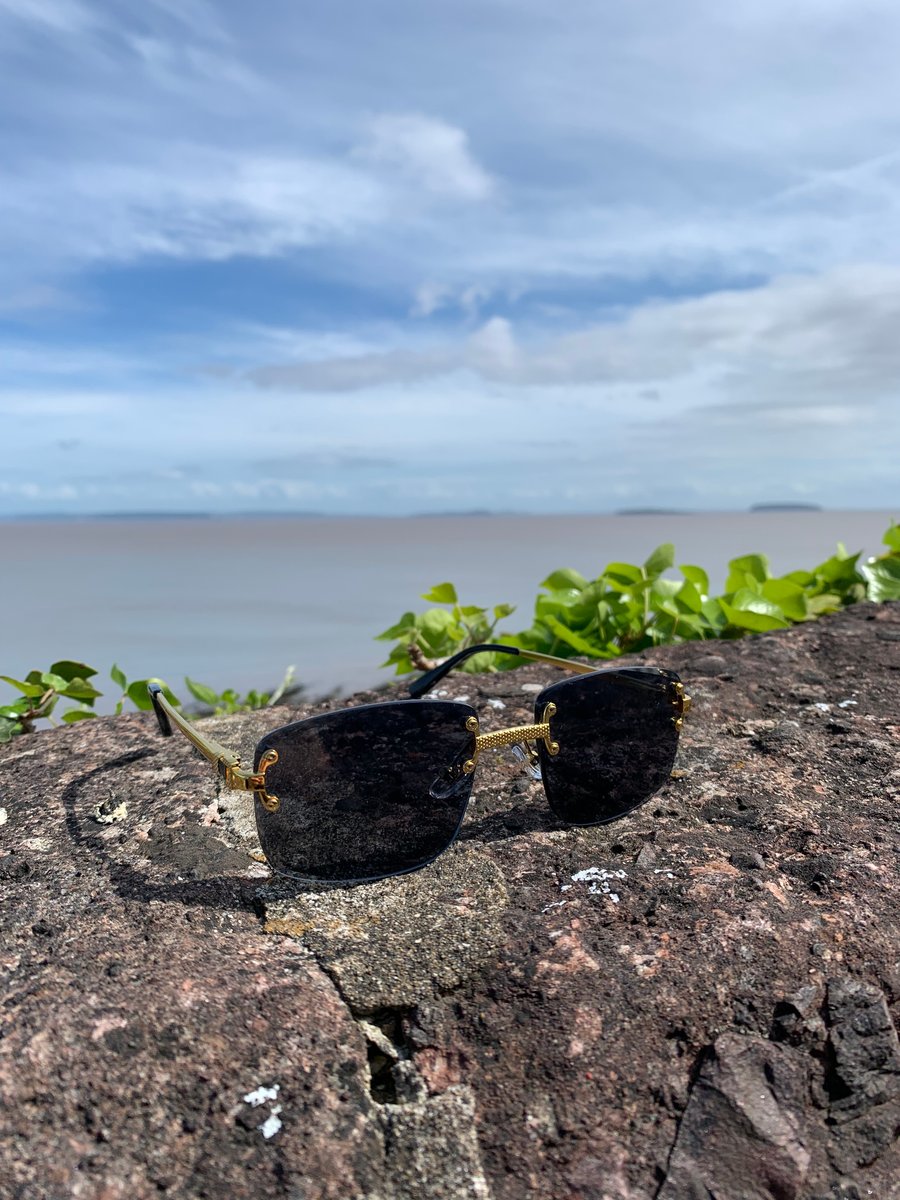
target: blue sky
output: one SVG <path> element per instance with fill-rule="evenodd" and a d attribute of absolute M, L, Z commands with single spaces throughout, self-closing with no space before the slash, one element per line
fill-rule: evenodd
<path fill-rule="evenodd" d="M 598 511 L 649 505 L 710 509 L 789 499 L 850 508 L 896 506 L 900 486 L 900 7 L 891 0 L 757 0 L 752 4 L 520 0 L 270 1 L 260 8 L 233 0 L 0 0 L 0 513 L 301 510 L 393 514 L 445 510 Z"/>

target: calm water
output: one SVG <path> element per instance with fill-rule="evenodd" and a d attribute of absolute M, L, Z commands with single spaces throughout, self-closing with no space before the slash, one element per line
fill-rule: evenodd
<path fill-rule="evenodd" d="M 706 566 L 714 587 L 723 584 L 727 559 L 753 550 L 768 553 L 775 573 L 820 562 L 842 540 L 849 549 L 876 552 L 892 514 L 884 512 L 816 512 L 669 516 L 483 517 L 400 519 L 109 520 L 76 522 L 0 523 L 0 566 L 6 609 L 0 630 L 0 672 L 17 676 L 63 657 L 79 658 L 105 670 L 115 660 L 132 679 L 156 674 L 179 684 L 184 673 L 217 687 L 272 686 L 290 663 L 314 690 L 365 687 L 388 677 L 378 666 L 389 646 L 371 639 L 410 608 L 426 607 L 417 597 L 432 584 L 448 579 L 456 583 L 464 603 L 516 603 L 520 610 L 503 625 L 511 631 L 528 625 L 537 584 L 555 567 L 573 566 L 589 577 L 611 560 L 642 561 L 658 542 L 674 541 L 678 560 Z"/>

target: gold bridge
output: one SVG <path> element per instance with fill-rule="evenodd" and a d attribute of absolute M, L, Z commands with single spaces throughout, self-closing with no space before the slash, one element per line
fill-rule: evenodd
<path fill-rule="evenodd" d="M 494 749 L 509 745 L 519 744 L 542 740 L 549 754 L 556 755 L 559 751 L 559 744 L 552 739 L 549 722 L 551 717 L 555 715 L 557 709 L 555 703 L 550 703 L 545 706 L 542 716 L 543 720 L 538 724 L 516 726 L 483 734 L 479 733 L 478 717 L 469 717 L 466 723 L 466 729 L 475 734 L 475 749 L 472 758 L 464 762 L 462 769 L 465 774 L 471 774 L 476 768 L 478 757 L 483 750 Z"/>

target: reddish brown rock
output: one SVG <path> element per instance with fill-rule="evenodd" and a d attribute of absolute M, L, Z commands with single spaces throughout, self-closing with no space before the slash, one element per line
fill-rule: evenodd
<path fill-rule="evenodd" d="M 552 821 L 539 790 L 505 752 L 484 757 L 462 840 L 433 867 L 408 878 L 346 890 L 309 892 L 270 879 L 256 860 L 250 809 L 240 794 L 217 794 L 214 776 L 185 742 L 159 740 L 149 717 L 128 715 L 19 739 L 0 749 L 0 972 L 0 1200 L 137 1200 L 158 1196 L 370 1200 L 651 1200 L 900 1197 L 900 1055 L 896 1032 L 900 991 L 900 605 L 862 606 L 791 631 L 737 642 L 667 648 L 648 657 L 681 670 L 695 701 L 672 784 L 635 815 L 598 830 L 567 830 Z M 534 686 L 556 673 L 532 667 L 489 677 L 451 676 L 445 690 L 478 706 L 485 730 L 529 720 Z M 272 711 L 210 723 L 216 736 L 243 751 L 286 714 Z"/>

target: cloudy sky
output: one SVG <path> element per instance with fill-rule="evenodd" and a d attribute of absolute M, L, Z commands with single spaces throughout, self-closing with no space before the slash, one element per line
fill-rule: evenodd
<path fill-rule="evenodd" d="M 789 499 L 843 507 L 892 507 L 900 496 L 900 13 L 896 0 L 686 1 L 540 0 L 269 0 L 263 7 L 227 0 L 0 0 L 0 513 L 279 510 L 397 513 L 483 508 L 561 513 L 656 505 L 710 509 Z"/>

